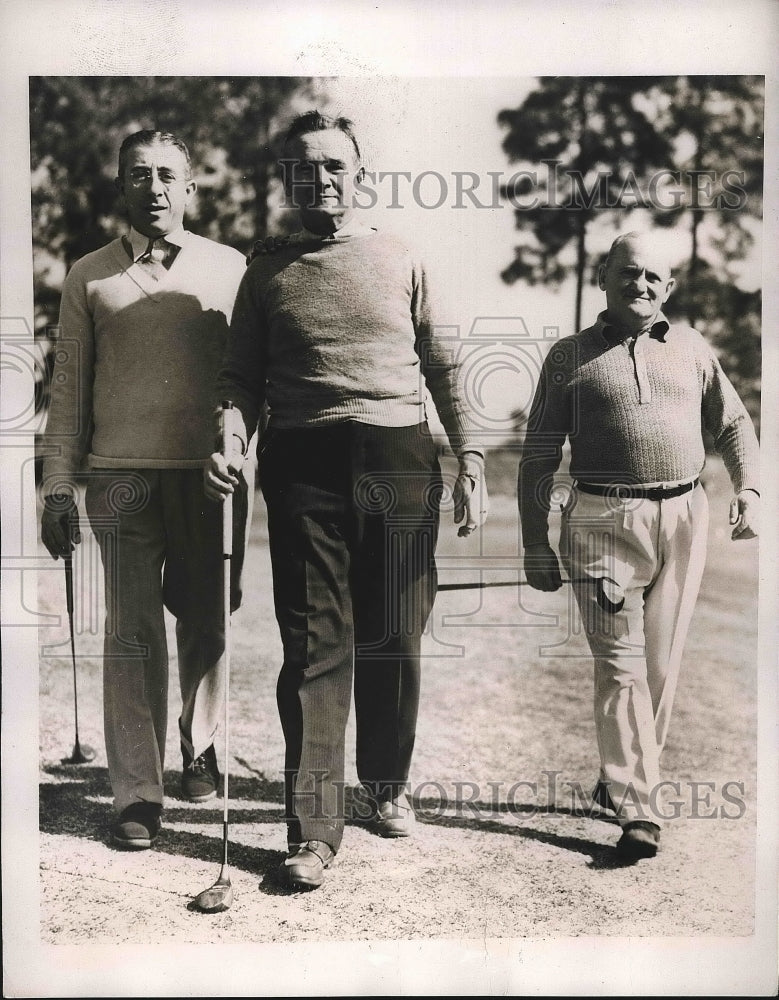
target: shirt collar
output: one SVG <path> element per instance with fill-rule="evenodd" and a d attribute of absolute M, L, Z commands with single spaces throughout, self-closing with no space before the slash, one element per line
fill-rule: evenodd
<path fill-rule="evenodd" d="M 620 336 L 616 327 L 608 321 L 607 313 L 604 309 L 598 316 L 593 328 L 610 346 L 626 338 Z M 650 338 L 665 343 L 665 337 L 670 328 L 670 324 L 661 310 L 648 332 Z"/>
<path fill-rule="evenodd" d="M 146 253 L 150 238 L 143 235 L 132 227 L 127 235 L 126 239 L 132 249 L 132 256 L 134 263 Z M 187 232 L 182 225 L 175 230 L 159 238 L 178 247 L 183 247 L 187 238 Z"/>

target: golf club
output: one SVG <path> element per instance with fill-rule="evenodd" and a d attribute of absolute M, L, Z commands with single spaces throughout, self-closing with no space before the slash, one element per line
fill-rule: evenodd
<path fill-rule="evenodd" d="M 619 613 L 623 609 L 625 601 L 624 594 L 615 581 L 607 577 L 599 578 L 561 579 L 561 584 L 599 584 L 596 596 L 598 604 L 606 613 L 611 615 Z M 473 581 L 458 583 L 440 584 L 437 591 L 451 591 L 481 589 L 492 587 L 529 586 L 528 581 Z"/>
<path fill-rule="evenodd" d="M 91 747 L 81 744 L 79 736 L 77 680 L 74 634 L 74 595 L 73 578 L 72 555 L 70 554 L 64 557 L 66 589 L 66 595 L 73 673 L 75 720 L 75 742 L 71 756 L 62 759 L 62 764 L 82 764 L 90 762 L 95 759 L 95 752 Z"/>
<path fill-rule="evenodd" d="M 223 501 L 223 606 L 225 641 L 224 658 L 225 689 L 224 694 L 223 835 L 221 870 L 215 883 L 198 894 L 193 901 L 193 907 L 202 912 L 215 913 L 228 910 L 234 900 L 228 865 L 229 734 L 229 696 L 231 653 L 231 570 L 233 519 L 233 503 L 232 494 L 228 494 Z M 231 401 L 223 401 L 220 418 L 221 428 L 222 454 L 229 459 L 232 446 L 236 414 Z"/>
<path fill-rule="evenodd" d="M 452 583 L 438 584 L 437 591 L 450 591 L 474 589 L 481 589 L 495 587 L 509 587 L 526 586 L 529 584 L 524 580 L 514 580 L 506 581 L 503 580 L 499 581 L 481 581 L 457 583 Z M 577 582 L 591 582 L 587 580 L 576 581 L 567 579 L 562 579 L 562 584 L 567 584 Z"/>

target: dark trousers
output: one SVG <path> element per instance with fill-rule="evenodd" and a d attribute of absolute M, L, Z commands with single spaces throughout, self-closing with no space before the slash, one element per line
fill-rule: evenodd
<path fill-rule="evenodd" d="M 338 850 L 344 827 L 344 742 L 351 700 L 353 670 L 357 736 L 356 761 L 359 780 L 376 800 L 392 799 L 406 787 L 414 744 L 419 698 L 421 638 L 432 608 L 437 582 L 434 554 L 438 530 L 441 481 L 437 450 L 426 424 L 392 429 L 351 422 L 326 428 L 280 431 L 269 429 L 260 449 L 260 481 L 267 506 L 276 613 L 285 655 L 277 686 L 277 699 L 286 746 L 285 765 L 286 811 L 289 843 L 318 839 Z"/>

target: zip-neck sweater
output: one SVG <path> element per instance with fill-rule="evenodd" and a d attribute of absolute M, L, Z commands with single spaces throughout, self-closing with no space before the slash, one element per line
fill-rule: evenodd
<path fill-rule="evenodd" d="M 267 403 L 272 425 L 280 429 L 314 427 L 349 421 L 384 426 L 409 426 L 425 420 L 425 386 L 429 391 L 454 453 L 483 450 L 476 440 L 461 383 L 456 332 L 441 325 L 441 315 L 425 267 L 396 237 L 373 230 L 365 234 L 330 238 L 304 237 L 251 262 L 241 283 L 233 314 L 227 352 L 218 387 L 219 398 L 231 398 L 246 423 L 244 443 L 253 435 L 263 404 Z"/>
<path fill-rule="evenodd" d="M 701 425 L 711 433 L 716 450 L 721 454 L 735 490 L 758 489 L 759 446 L 751 419 L 714 353 L 700 333 L 685 324 L 670 324 L 661 313 L 650 331 L 615 343 L 605 312 L 594 325 L 557 343 L 545 358 L 530 413 L 519 472 L 519 505 L 524 546 L 547 542 L 550 492 L 566 438 L 571 442 L 570 476 L 585 482 L 642 485 L 671 484 L 692 480 L 701 473 L 706 459 Z"/>
<path fill-rule="evenodd" d="M 44 463 L 44 492 L 52 492 L 58 480 L 68 480 L 85 465 L 92 468 L 183 468 L 200 466 L 213 450 L 213 388 L 223 355 L 235 294 L 245 271 L 245 257 L 234 249 L 196 235 L 181 232 L 182 245 L 168 271 L 160 267 L 156 281 L 149 270 L 131 260 L 120 238 L 75 262 L 64 282 L 46 437 L 48 456 Z"/>

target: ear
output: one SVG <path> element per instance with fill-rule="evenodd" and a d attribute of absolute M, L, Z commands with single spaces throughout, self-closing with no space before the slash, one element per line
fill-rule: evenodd
<path fill-rule="evenodd" d="M 598 285 L 600 290 L 605 290 L 605 284 L 606 268 L 605 264 L 600 264 L 598 270 Z"/>
<path fill-rule="evenodd" d="M 667 301 L 670 296 L 676 285 L 676 282 L 674 278 L 670 278 L 667 283 L 665 291 L 662 300 L 663 305 Z"/>
<path fill-rule="evenodd" d="M 187 183 L 185 190 L 186 192 L 187 204 L 189 204 L 197 190 L 197 184 L 194 179 L 190 179 Z"/>
<path fill-rule="evenodd" d="M 361 165 L 355 174 L 355 180 L 358 184 L 362 182 L 365 176 L 365 168 Z"/>

